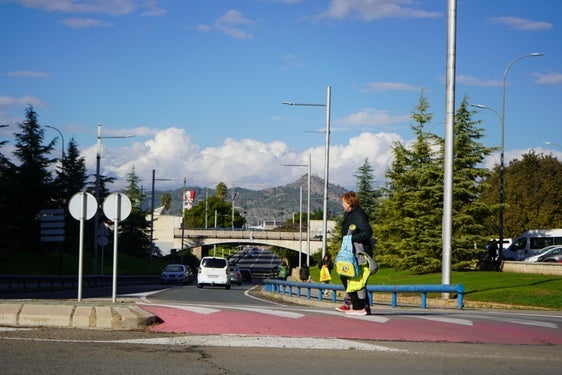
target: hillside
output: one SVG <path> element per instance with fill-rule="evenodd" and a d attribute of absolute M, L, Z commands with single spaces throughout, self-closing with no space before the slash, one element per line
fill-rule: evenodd
<path fill-rule="evenodd" d="M 229 189 L 228 199 L 232 199 L 233 193 L 237 194 L 234 203 L 235 209 L 239 211 L 246 217 L 248 225 L 259 225 L 263 220 L 283 222 L 291 218 L 293 214 L 298 215 L 300 202 L 300 189 L 302 185 L 302 209 L 305 214 L 307 210 L 307 176 L 306 174 L 294 182 L 284 186 L 282 186 L 260 190 L 253 190 L 236 187 Z M 311 176 L 311 213 L 318 209 L 322 211 L 324 184 L 324 180 L 315 174 Z M 339 197 L 347 190 L 340 186 L 329 184 L 328 189 L 328 211 L 330 215 L 339 215 L 342 211 Z M 159 207 L 163 193 L 169 193 L 172 197 L 172 202 L 169 214 L 180 215 L 181 211 L 181 204 L 182 188 L 172 191 L 155 191 L 155 205 Z M 211 196 L 215 194 L 214 189 L 189 186 L 186 190 L 196 190 L 195 204 L 205 200 L 205 196 Z"/>

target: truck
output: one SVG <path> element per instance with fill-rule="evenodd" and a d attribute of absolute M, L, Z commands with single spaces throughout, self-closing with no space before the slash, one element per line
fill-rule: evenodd
<path fill-rule="evenodd" d="M 534 229 L 532 230 L 528 230 L 519 235 L 508 248 L 503 251 L 503 260 L 510 260 L 521 261 L 528 257 L 536 255 L 540 252 L 540 250 L 548 246 L 555 245 L 562 245 L 562 229 Z"/>

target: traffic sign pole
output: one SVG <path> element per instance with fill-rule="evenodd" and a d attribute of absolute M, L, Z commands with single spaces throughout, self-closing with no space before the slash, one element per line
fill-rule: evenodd
<path fill-rule="evenodd" d="M 104 215 L 114 221 L 114 240 L 113 263 L 113 271 L 112 294 L 112 302 L 115 303 L 116 301 L 117 267 L 118 232 L 118 227 L 119 221 L 127 218 L 131 212 L 131 201 L 127 196 L 120 193 L 111 193 L 105 200 L 103 206 Z"/>
<path fill-rule="evenodd" d="M 85 221 L 93 217 L 97 208 L 97 201 L 91 194 L 84 192 L 80 192 L 73 195 L 69 202 L 69 211 L 74 218 L 80 221 L 79 244 L 79 254 L 78 277 L 78 301 L 82 301 L 82 291 L 83 269 L 83 254 L 84 232 L 84 225 Z"/>

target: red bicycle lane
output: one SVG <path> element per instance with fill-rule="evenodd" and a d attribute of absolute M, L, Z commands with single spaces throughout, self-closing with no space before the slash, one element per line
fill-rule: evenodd
<path fill-rule="evenodd" d="M 476 343 L 532 345 L 562 345 L 562 329 L 496 321 L 479 320 L 457 322 L 453 320 L 425 319 L 426 313 L 421 314 L 417 317 L 413 314 L 403 315 L 397 314 L 387 315 L 377 314 L 376 309 L 373 316 L 350 316 L 343 313 L 337 315 L 307 311 L 305 314 L 296 314 L 290 317 L 262 312 L 227 308 L 203 313 L 182 308 L 153 305 L 142 305 L 142 308 L 158 316 L 163 322 L 148 328 L 151 332 L 218 335 L 222 334 L 264 336 L 352 339 L 363 340 L 433 342 Z"/>

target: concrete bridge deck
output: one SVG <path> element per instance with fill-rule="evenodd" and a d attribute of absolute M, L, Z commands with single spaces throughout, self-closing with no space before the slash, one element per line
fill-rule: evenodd
<path fill-rule="evenodd" d="M 174 241 L 178 243 L 177 248 L 181 248 L 182 235 L 184 247 L 194 248 L 222 244 L 251 244 L 281 247 L 304 253 L 308 252 L 307 232 L 287 232 L 268 230 L 238 229 L 188 229 L 174 228 Z M 321 234 L 315 233 L 311 233 L 310 244 L 310 252 L 314 253 L 322 249 L 322 239 Z"/>

